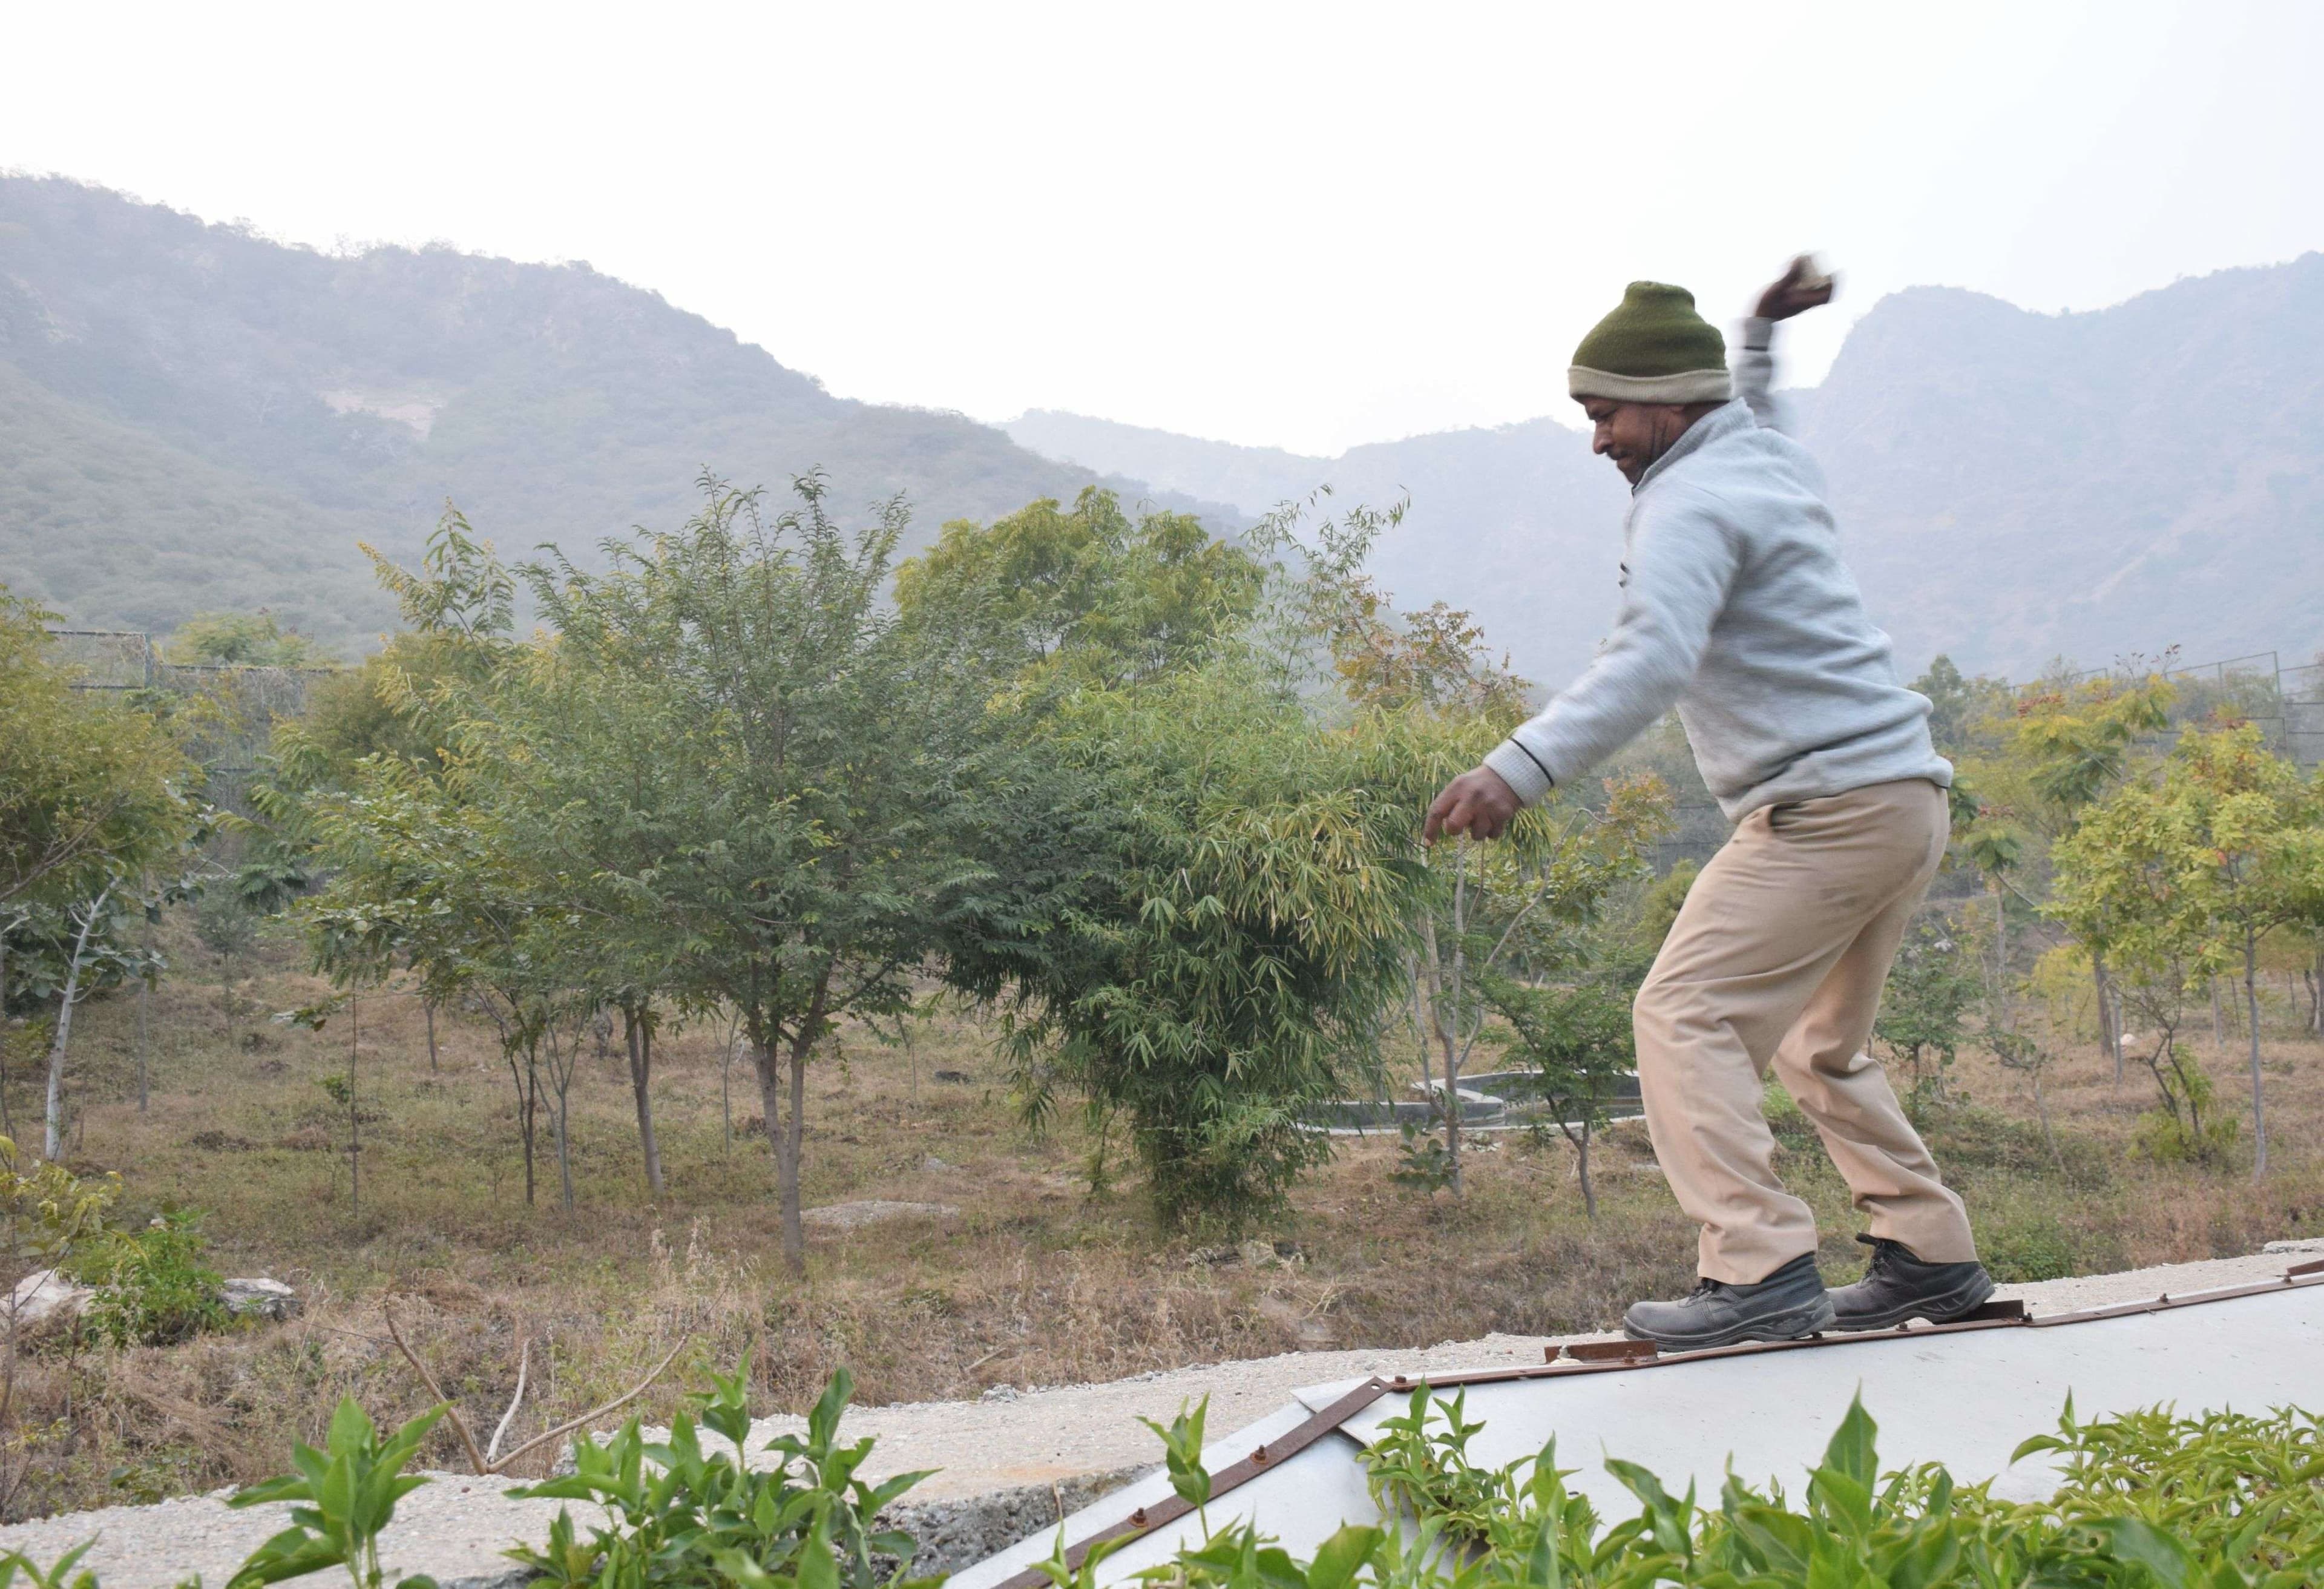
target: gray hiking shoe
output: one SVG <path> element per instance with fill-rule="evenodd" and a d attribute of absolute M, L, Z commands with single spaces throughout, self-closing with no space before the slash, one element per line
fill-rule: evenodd
<path fill-rule="evenodd" d="M 1924 1263 L 1896 1241 L 1860 1234 L 1856 1239 L 1874 1249 L 1865 1277 L 1830 1293 L 1837 1331 L 1861 1331 L 1890 1327 L 1919 1316 L 1936 1324 L 1949 1322 L 1975 1310 L 1991 1297 L 1995 1285 L 1980 1262 Z"/>
<path fill-rule="evenodd" d="M 1703 1279 L 1691 1296 L 1677 1301 L 1641 1301 L 1629 1307 L 1623 1321 L 1627 1335 L 1670 1350 L 1697 1350 L 1748 1341 L 1785 1341 L 1802 1338 L 1831 1327 L 1835 1312 L 1812 1254 L 1803 1254 L 1756 1284 L 1730 1284 Z"/>

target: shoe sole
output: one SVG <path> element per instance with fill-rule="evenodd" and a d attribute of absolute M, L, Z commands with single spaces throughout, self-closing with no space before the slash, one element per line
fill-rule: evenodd
<path fill-rule="evenodd" d="M 1877 1314 L 1834 1320 L 1831 1327 L 1839 1333 L 1857 1333 L 1893 1327 L 1918 1316 L 1935 1324 L 1950 1323 L 1987 1303 L 1996 1288 L 1988 1273 L 1981 1272 L 1949 1291 L 1892 1307 Z"/>
<path fill-rule="evenodd" d="M 1801 1339 L 1832 1329 L 1834 1314 L 1828 1295 L 1821 1295 L 1811 1303 L 1696 1336 L 1681 1337 L 1644 1332 L 1624 1321 L 1627 1338 L 1654 1343 L 1657 1347 L 1675 1351 L 1702 1350 L 1750 1342 L 1784 1342 Z"/>

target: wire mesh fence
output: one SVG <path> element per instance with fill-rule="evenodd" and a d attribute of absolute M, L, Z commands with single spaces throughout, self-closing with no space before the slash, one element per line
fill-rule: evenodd
<path fill-rule="evenodd" d="M 116 631 L 51 630 L 57 661 L 74 675 L 73 688 L 106 691 L 152 691 L 173 697 L 173 713 L 185 732 L 188 753 L 208 775 L 209 800 L 225 808 L 241 810 L 250 778 L 269 744 L 275 724 L 304 716 L 313 684 L 332 673 L 327 669 L 216 663 L 187 663 L 170 661 L 147 633 Z"/>
<path fill-rule="evenodd" d="M 2070 674 L 2068 682 L 2080 682 L 2110 675 L 2128 679 L 2158 673 L 2174 687 L 2168 729 L 2153 738 L 2153 744 L 2168 746 L 2188 727 L 2225 721 L 2247 722 L 2260 728 L 2269 747 L 2308 771 L 2324 762 L 2324 658 L 2286 667 L 2279 651 L 2270 651 L 2212 661 L 2181 665 L 2170 659 L 2129 658 L 2110 668 Z"/>

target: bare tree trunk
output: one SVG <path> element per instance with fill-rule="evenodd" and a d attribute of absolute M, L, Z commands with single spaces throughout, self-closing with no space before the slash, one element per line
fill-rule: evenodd
<path fill-rule="evenodd" d="M 733 1122 L 731 1095 L 731 1072 L 736 1032 L 731 1025 L 722 1057 L 721 1075 L 722 1114 L 724 1135 L 723 1150 L 731 1153 L 733 1143 Z"/>
<path fill-rule="evenodd" d="M 1460 1045 L 1462 994 L 1465 991 L 1465 923 L 1467 836 L 1462 836 L 1457 852 L 1452 922 L 1454 936 L 1452 988 L 1453 1002 L 1451 1023 L 1446 1035 L 1446 1087 L 1448 1157 L 1451 1174 L 1450 1187 L 1456 1199 L 1464 1196 L 1461 1143 L 1462 1113 L 1458 1085 L 1462 1053 Z"/>
<path fill-rule="evenodd" d="M 358 1000 L 351 989 L 348 1004 L 350 1040 L 348 1079 L 348 1104 L 350 1126 L 349 1157 L 351 1199 L 351 1222 L 360 1224 L 360 1116 L 356 1093 L 358 1045 Z"/>
<path fill-rule="evenodd" d="M 2212 1033 L 2215 1049 L 2224 1049 L 2225 1027 L 2218 975 L 2214 975 L 2209 978 Z"/>
<path fill-rule="evenodd" d="M 8 1094 L 10 1076 L 8 1073 L 5 1007 L 7 989 L 6 958 L 7 934 L 14 923 L 0 922 L 0 1134 L 4 1134 L 13 1142 L 15 1137 Z M 14 1311 L 10 1312 L 11 1345 L 10 1368 L 13 1372 Z M 5 1509 L 0 1507 L 0 1515 L 5 1515 Z"/>
<path fill-rule="evenodd" d="M 2037 1062 L 2031 1070 L 2031 1078 L 2039 1122 L 2054 1162 L 2061 1173 L 2065 1169 L 2061 1152 L 2058 1146 L 2048 1113 L 2042 1081 L 2043 1062 Z"/>
<path fill-rule="evenodd" d="M 566 1079 L 558 1086 L 552 1120 L 560 1183 L 560 1205 L 567 1212 L 573 1211 L 576 1202 L 572 1178 L 569 1151 L 569 1074 L 566 1073 Z"/>
<path fill-rule="evenodd" d="M 426 1022 L 428 1046 L 431 1074 L 438 1071 L 438 1051 L 436 1027 L 436 1004 L 434 999 L 422 999 Z"/>
<path fill-rule="evenodd" d="M 137 1110 L 142 1114 L 147 1113 L 149 1098 L 150 999 L 152 990 L 153 924 L 150 913 L 145 919 L 142 938 L 143 958 L 137 994 L 135 1036 L 137 1080 Z M 149 874 L 144 884 L 150 894 L 151 879 Z"/>
<path fill-rule="evenodd" d="M 803 1227 L 797 1223 L 796 1204 L 798 1196 L 797 1166 L 791 1157 L 791 1133 L 784 1121 L 784 1079 L 774 1030 L 752 1033 L 750 1049 L 761 1097 L 766 1132 L 776 1160 L 783 1234 L 783 1255 L 787 1269 L 795 1276 L 804 1272 Z"/>
<path fill-rule="evenodd" d="M 62 1149 L 62 1079 L 74 1008 L 78 1001 L 78 982 L 90 935 L 112 889 L 109 884 L 88 906 L 78 933 L 62 994 L 48 1065 L 44 1119 L 45 1158 L 56 1161 Z"/>
<path fill-rule="evenodd" d="M 2263 1088 L 2259 1012 L 2256 997 L 2256 933 L 2247 928 L 2245 935 L 2245 987 L 2249 1024 L 2249 1062 L 2252 1085 L 2255 1151 L 2255 1178 L 2264 1178 L 2267 1169 L 2267 1145 L 2262 1096 Z"/>
<path fill-rule="evenodd" d="M 1578 1175 L 1581 1189 L 1584 1197 L 1586 1216 L 1594 1221 L 1598 1210 L 1590 1168 L 1591 1129 L 1589 1122 L 1585 1119 L 1580 1138 L 1576 1141 Z"/>
<path fill-rule="evenodd" d="M 788 1114 L 784 1125 L 784 1143 L 779 1169 L 779 1190 L 782 1219 L 784 1258 L 787 1268 L 795 1275 L 805 1274 L 801 1172 L 803 1154 L 804 1077 L 807 1057 L 807 1042 L 803 1032 L 794 1038 L 788 1065 Z"/>
<path fill-rule="evenodd" d="M 1457 1197 L 1462 1194 L 1460 1156 L 1460 1114 L 1457 1093 L 1458 1049 L 1455 1037 L 1448 1027 L 1445 1005 L 1445 978 L 1440 957 L 1433 911 L 1424 921 L 1424 957 L 1429 985 L 1429 1027 L 1440 1048 L 1443 1064 L 1442 1093 L 1438 1094 L 1438 1106 L 1444 1119 L 1451 1187 Z"/>
<path fill-rule="evenodd" d="M 646 1177 L 650 1195 L 658 1201 L 664 1194 L 663 1174 L 656 1139 L 650 1094 L 652 1023 L 650 1011 L 625 1005 L 622 1009 L 625 1038 Z"/>
<path fill-rule="evenodd" d="M 777 1162 L 784 1262 L 790 1274 L 802 1277 L 806 1271 L 801 1200 L 801 1173 L 804 1131 L 804 1077 L 807 1060 L 825 1025 L 832 968 L 826 964 L 817 976 L 807 1007 L 790 1031 L 786 1076 L 774 1047 L 775 1031 L 764 1030 L 753 1035 L 752 1047 L 767 1131 Z"/>
<path fill-rule="evenodd" d="M 576 1206 L 569 1148 L 569 1091 L 581 1055 L 583 1039 L 581 1026 L 577 1021 L 569 1033 L 569 1040 L 560 1054 L 553 1019 L 544 1037 L 549 1048 L 550 1083 L 553 1090 L 552 1122 L 560 1185 L 560 1206 L 569 1214 Z"/>
<path fill-rule="evenodd" d="M 2118 1087 L 2124 1079 L 2125 1066 L 2119 1018 L 2111 993 L 2110 982 L 2101 953 L 2094 948 L 2091 955 L 2094 986 L 2103 1052 L 2111 1059 L 2114 1068 L 2114 1085 Z"/>
<path fill-rule="evenodd" d="M 16 1141 L 16 1117 L 7 1104 L 7 936 L 14 922 L 0 922 L 0 1135 Z M 9 1372 L 16 1368 L 14 1344 L 16 1341 L 16 1313 L 9 1309 Z M 7 1508 L 0 1505 L 0 1515 L 7 1515 Z M 0 1504 L 8 1499 L 0 1493 Z"/>
<path fill-rule="evenodd" d="M 521 1063 L 515 1048 L 504 1048 L 504 1056 L 510 1067 L 517 1097 L 520 1131 L 525 1176 L 525 1197 L 528 1207 L 535 1203 L 535 1138 L 538 1095 L 537 1039 L 525 1039 Z"/>

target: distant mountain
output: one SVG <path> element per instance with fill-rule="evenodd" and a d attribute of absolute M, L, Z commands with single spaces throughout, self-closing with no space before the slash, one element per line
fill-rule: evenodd
<path fill-rule="evenodd" d="M 920 545 L 951 517 L 987 518 L 1102 479 L 1132 498 L 1198 512 L 1221 532 L 1329 482 L 1341 503 L 1413 503 L 1377 559 L 1383 582 L 1408 606 L 1440 598 L 1472 609 L 1524 673 L 1554 687 L 1583 665 L 1613 614 L 1624 485 L 1575 430 L 1552 418 L 1366 446 L 1325 460 L 1037 411 L 998 430 L 953 414 L 844 401 L 729 332 L 582 265 L 531 266 L 430 247 L 327 256 L 58 179 L 0 178 L 0 577 L 84 624 L 166 630 L 199 609 L 260 606 L 346 651 L 392 620 L 354 542 L 410 557 L 447 497 L 513 557 L 549 540 L 585 558 L 599 538 L 683 517 L 699 470 L 780 491 L 791 474 L 821 466 L 844 511 L 906 493 Z M 1969 669 L 2029 674 L 2060 653 L 2093 664 L 2177 643 L 2193 659 L 2324 642 L 2324 255 L 2183 282 L 2100 312 L 2047 317 L 1962 291 L 1916 288 L 1881 301 L 1857 325 L 1822 387 L 1794 393 L 1799 432 L 1825 466 L 1849 556 L 1909 671 L 1942 649 Z"/>
<path fill-rule="evenodd" d="M 1615 469 L 1591 454 L 1586 438 L 1546 418 L 1498 429 L 1471 429 L 1355 448 L 1333 459 L 1204 441 L 1063 413 L 1035 411 L 1003 427 L 1021 444 L 1056 458 L 1231 503 L 1253 516 L 1329 484 L 1333 495 L 1318 512 L 1359 503 L 1384 508 L 1408 497 L 1411 510 L 1378 547 L 1373 565 L 1382 583 L 1406 607 L 1442 598 L 1474 613 L 1493 645 L 1507 649 L 1520 671 L 1540 682 L 1560 684 L 1587 662 L 1612 613 L 1627 487 Z"/>
<path fill-rule="evenodd" d="M 1856 326 L 1822 387 L 1786 393 L 1798 434 L 1823 463 L 1849 560 L 1909 672 L 1942 650 L 1966 668 L 2027 676 L 2060 654 L 2094 665 L 2178 644 L 2191 661 L 2278 648 L 2302 657 L 2324 642 L 2324 254 L 2181 282 L 2104 310 L 2050 317 L 1957 289 L 1914 289 L 1882 300 Z M 1441 598 L 1474 610 L 1522 670 L 1554 687 L 1584 664 L 1614 609 L 1623 484 L 1576 431 L 1545 420 L 1364 447 L 1331 460 L 1203 441 L 1063 414 L 1035 411 L 1006 427 L 1033 450 L 1258 511 L 1329 480 L 1342 497 L 1384 502 L 1408 489 L 1414 509 L 1380 559 L 1388 585 L 1409 605 Z"/>
<path fill-rule="evenodd" d="M 550 540 L 586 558 L 599 538 L 685 516 L 700 470 L 782 491 L 790 475 L 822 467 L 848 514 L 901 491 L 915 506 L 914 545 L 953 517 L 1003 514 L 1040 495 L 1070 496 L 1097 475 L 1041 457 L 959 415 L 843 401 L 731 333 L 583 265 L 525 265 L 433 247 L 326 256 L 60 179 L 0 178 L 0 576 L 86 624 L 167 629 L 200 608 L 268 605 L 285 620 L 346 649 L 391 620 L 354 541 L 410 556 L 448 497 L 512 557 Z M 1222 530 L 1240 523 L 1233 510 L 1115 481 L 1127 494 L 1202 512 Z"/>

